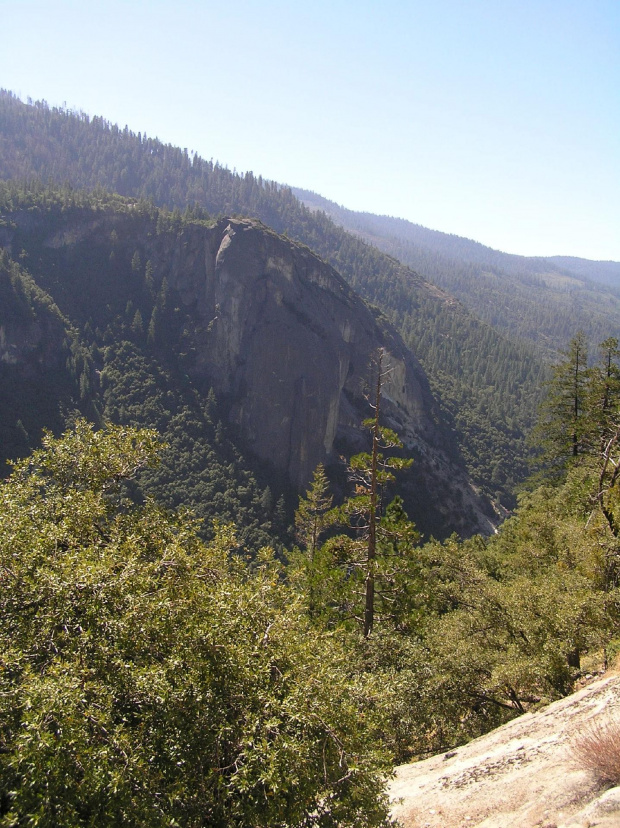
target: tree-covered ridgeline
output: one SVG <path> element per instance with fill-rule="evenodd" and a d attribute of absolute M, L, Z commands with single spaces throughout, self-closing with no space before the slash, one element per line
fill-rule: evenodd
<path fill-rule="evenodd" d="M 407 265 L 459 299 L 479 318 L 512 338 L 531 341 L 538 352 L 552 361 L 577 330 L 582 329 L 592 341 L 600 341 L 608 331 L 617 328 L 620 317 L 620 263 L 596 262 L 568 257 L 527 257 L 503 253 L 468 239 L 425 228 L 402 219 L 351 211 L 310 192 L 294 188 L 293 192 L 311 209 L 323 211 L 339 225 Z"/>
<path fill-rule="evenodd" d="M 42 103 L 27 106 L 6 91 L 0 94 L 0 176 L 20 181 L 52 180 L 87 189 L 103 187 L 123 195 L 151 200 L 154 204 L 180 210 L 200 208 L 213 215 L 234 214 L 256 216 L 273 229 L 305 244 L 333 265 L 365 299 L 379 306 L 395 324 L 428 373 L 435 395 L 440 399 L 450 417 L 473 479 L 491 496 L 497 495 L 509 505 L 513 503 L 513 485 L 527 475 L 525 435 L 534 421 L 538 388 L 545 369 L 529 345 L 515 343 L 469 312 L 463 306 L 393 258 L 337 226 L 325 214 L 308 209 L 285 187 L 249 173 L 242 175 L 179 148 L 114 125 L 101 118 L 52 107 Z"/>

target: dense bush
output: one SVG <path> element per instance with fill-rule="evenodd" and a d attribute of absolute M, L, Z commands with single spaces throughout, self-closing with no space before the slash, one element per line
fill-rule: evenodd
<path fill-rule="evenodd" d="M 387 824 L 384 785 L 385 758 L 372 744 L 378 725 L 376 685 L 350 672 L 346 647 L 337 635 L 311 634 L 298 598 L 284 585 L 278 566 L 267 549 L 251 573 L 235 549 L 233 530 L 220 526 L 212 543 L 203 544 L 189 518 L 171 516 L 149 503 L 137 510 L 122 499 L 120 483 L 154 460 L 156 442 L 153 433 L 114 426 L 96 433 L 83 421 L 60 441 L 47 436 L 43 449 L 19 464 L 0 490 L 0 825 L 77 826 L 81 825 L 218 826 L 370 826 Z"/>

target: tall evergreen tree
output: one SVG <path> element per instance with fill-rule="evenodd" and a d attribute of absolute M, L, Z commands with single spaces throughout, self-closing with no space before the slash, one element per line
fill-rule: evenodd
<path fill-rule="evenodd" d="M 587 400 L 588 415 L 590 422 L 590 432 L 591 450 L 600 451 L 613 434 L 618 426 L 618 412 L 620 405 L 620 351 L 617 338 L 609 337 L 598 346 L 598 361 L 592 368 L 590 374 L 589 390 Z"/>
<path fill-rule="evenodd" d="M 548 394 L 541 407 L 540 419 L 535 433 L 543 449 L 544 460 L 557 471 L 563 470 L 568 462 L 575 459 L 585 451 L 585 437 L 587 430 L 586 417 L 589 385 L 588 350 L 586 338 L 583 332 L 578 332 L 571 341 L 569 347 L 562 355 L 563 359 L 553 367 L 553 374 L 548 384 Z"/>
<path fill-rule="evenodd" d="M 345 503 L 344 510 L 348 515 L 352 526 L 358 534 L 359 544 L 364 550 L 363 568 L 364 572 L 364 610 L 363 633 L 365 638 L 370 635 L 374 626 L 375 608 L 375 583 L 377 575 L 377 550 L 378 524 L 381 514 L 381 493 L 384 486 L 395 479 L 393 470 L 408 468 L 413 460 L 395 457 L 386 457 L 383 452 L 387 449 L 402 448 L 402 443 L 394 431 L 380 425 L 381 395 L 383 385 L 391 369 L 385 366 L 385 352 L 380 348 L 374 360 L 374 382 L 372 407 L 375 415 L 364 422 L 371 432 L 371 452 L 355 455 L 350 462 L 350 474 L 355 486 L 355 495 Z"/>
<path fill-rule="evenodd" d="M 305 497 L 300 499 L 298 508 L 295 513 L 295 532 L 296 538 L 301 547 L 301 555 L 291 555 L 293 567 L 302 573 L 304 592 L 306 596 L 309 617 L 313 620 L 326 616 L 328 606 L 334 599 L 330 584 L 334 572 L 331 563 L 331 556 L 321 543 L 326 531 L 338 521 L 338 511 L 333 508 L 333 496 L 329 494 L 329 484 L 323 467 L 320 463 L 314 473 L 312 481 Z"/>

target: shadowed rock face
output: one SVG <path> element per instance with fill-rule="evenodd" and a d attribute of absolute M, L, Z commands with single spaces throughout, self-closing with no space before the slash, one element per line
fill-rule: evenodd
<path fill-rule="evenodd" d="M 182 234 L 166 277 L 187 305 L 193 305 L 202 322 L 195 329 L 197 358 L 192 373 L 210 379 L 217 393 L 230 401 L 230 419 L 237 424 L 251 452 L 288 478 L 297 490 L 306 486 L 318 462 L 328 463 L 340 453 L 359 451 L 365 445 L 361 422 L 373 414 L 366 395 L 375 380 L 371 366 L 379 347 L 385 350 L 384 364 L 391 369 L 383 387 L 382 420 L 397 431 L 417 460 L 404 485 L 417 509 L 433 509 L 436 524 L 442 516 L 461 532 L 489 531 L 492 527 L 483 505 L 455 458 L 458 453 L 449 430 L 445 428 L 421 366 L 386 320 L 375 313 L 351 290 L 337 272 L 306 248 L 286 241 L 255 221 L 223 219 L 215 227 Z M 455 500 L 464 518 L 455 518 Z"/>
<path fill-rule="evenodd" d="M 307 484 L 316 465 L 329 459 L 339 439 L 360 428 L 361 421 L 372 413 L 364 395 L 371 380 L 370 364 L 379 347 L 385 348 L 392 371 L 385 384 L 385 414 L 405 426 L 407 440 L 438 445 L 442 437 L 436 428 L 437 410 L 422 369 L 387 325 L 379 325 L 369 309 L 332 269 L 306 249 L 289 243 L 252 221 L 226 220 L 192 240 L 185 240 L 185 253 L 168 275 L 169 281 L 188 304 L 195 302 L 203 323 L 194 371 L 209 377 L 218 392 L 231 400 L 230 418 L 237 424 L 253 452 L 287 475 L 296 488 Z"/>
<path fill-rule="evenodd" d="M 131 294 L 131 275 L 120 275 L 120 261 L 130 261 L 135 250 L 152 264 L 156 289 L 166 280 L 173 300 L 188 321 L 182 336 L 187 347 L 182 370 L 203 388 L 213 387 L 248 450 L 296 489 L 303 490 L 319 462 L 327 463 L 366 448 L 367 435 L 361 423 L 373 414 L 366 395 L 376 380 L 370 367 L 379 348 L 385 350 L 384 364 L 391 368 L 383 387 L 382 422 L 396 430 L 416 462 L 400 484 L 410 514 L 427 530 L 441 535 L 453 530 L 465 534 L 493 530 L 485 506 L 466 477 L 450 430 L 445 426 L 423 370 L 391 325 L 353 292 L 336 271 L 307 249 L 275 234 L 257 221 L 225 218 L 210 227 L 200 223 L 184 224 L 180 230 L 156 232 L 153 219 L 137 214 L 85 211 L 57 218 L 52 226 L 13 216 L 18 248 L 28 247 L 30 235 L 36 236 L 37 252 L 32 251 L 32 261 L 46 260 L 46 270 L 37 276 L 64 312 L 79 327 L 87 321 L 104 329 L 111 299 L 122 310 Z M 10 247 L 13 240 L 6 229 L 0 242 Z"/>

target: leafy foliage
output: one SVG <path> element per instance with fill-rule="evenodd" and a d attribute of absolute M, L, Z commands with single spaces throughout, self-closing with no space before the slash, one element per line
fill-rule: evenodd
<path fill-rule="evenodd" d="M 383 788 L 385 761 L 370 739 L 378 722 L 373 682 L 350 674 L 346 649 L 338 638 L 309 632 L 299 602 L 281 580 L 279 568 L 268 549 L 250 575 L 244 561 L 230 554 L 236 546 L 232 529 L 220 525 L 211 544 L 202 544 L 190 519 L 165 513 L 151 503 L 135 509 L 123 499 L 121 484 L 154 458 L 156 435 L 119 426 L 95 432 L 83 421 L 59 441 L 46 436 L 43 449 L 19 464 L 0 490 L 0 617 L 0 825 L 31 824 L 45 826 L 84 825 L 359 826 L 388 825 Z"/>
<path fill-rule="evenodd" d="M 385 690 L 383 705 L 388 724 L 382 738 L 399 759 L 448 748 L 480 734 L 537 705 L 571 692 L 586 657 L 604 665 L 607 646 L 614 646 L 620 631 L 620 556 L 617 471 L 620 466 L 618 451 L 617 342 L 605 339 L 597 365 L 584 367 L 585 342 L 578 336 L 576 346 L 555 369 L 549 393 L 566 390 L 559 403 L 545 405 L 545 429 L 563 439 L 548 443 L 550 456 L 555 452 L 554 470 L 561 466 L 565 471 L 521 496 L 518 508 L 494 538 L 451 539 L 419 545 L 417 534 L 396 500 L 387 508 L 378 525 L 376 566 L 378 611 L 372 634 L 362 638 L 358 624 L 351 624 L 363 598 L 363 566 L 355 566 L 356 537 L 329 536 L 314 554 L 320 563 L 321 607 L 311 618 L 318 628 L 343 626 L 350 629 L 352 658 L 358 671 L 380 680 Z M 575 388 L 578 392 L 578 452 L 574 454 Z M 550 428 L 549 411 L 558 419 Z M 327 490 L 324 484 L 320 493 L 326 503 Z M 353 465 L 367 466 L 361 457 Z"/>

